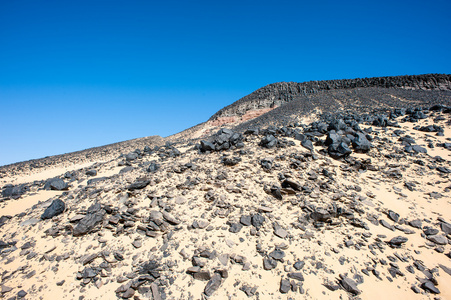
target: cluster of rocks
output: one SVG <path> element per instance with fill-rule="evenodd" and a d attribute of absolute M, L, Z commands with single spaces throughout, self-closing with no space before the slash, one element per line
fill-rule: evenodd
<path fill-rule="evenodd" d="M 227 150 L 231 148 L 234 149 L 241 148 L 244 146 L 243 141 L 243 136 L 240 134 L 233 131 L 229 129 L 223 128 L 218 131 L 210 140 L 202 140 L 200 143 L 199 150 L 202 152 L 209 152 Z"/>

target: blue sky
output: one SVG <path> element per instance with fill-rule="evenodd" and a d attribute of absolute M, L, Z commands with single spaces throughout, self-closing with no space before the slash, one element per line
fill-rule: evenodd
<path fill-rule="evenodd" d="M 0 165 L 74 151 L 144 136 L 155 135 L 167 136 L 207 120 L 216 111 L 267 84 L 283 81 L 299 81 L 432 73 L 450 73 L 451 1 L 183 1 L 24 1 L 18 0 L 0 2 Z"/>

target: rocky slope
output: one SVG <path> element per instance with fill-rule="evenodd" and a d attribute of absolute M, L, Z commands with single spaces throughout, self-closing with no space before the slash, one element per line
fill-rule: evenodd
<path fill-rule="evenodd" d="M 135 140 L 55 157 L 3 167 L 0 187 L 0 297 L 7 299 L 164 299 L 368 299 L 392 298 L 409 299 L 451 299 L 451 159 L 451 99 L 449 91 L 369 87 L 351 89 L 326 90 L 306 95 L 262 114 L 246 114 L 254 117 L 208 134 L 221 123 L 209 127 L 196 127 L 171 142 L 157 137 Z M 426 79 L 414 86 L 431 87 Z M 434 86 L 443 88 L 443 80 Z"/>
<path fill-rule="evenodd" d="M 7 299 L 47 299 L 56 295 L 70 299 L 205 299 L 336 299 L 345 297 L 366 299 L 385 298 L 431 299 L 451 297 L 451 197 L 451 152 L 451 108 L 441 105 L 426 108 L 393 109 L 390 113 L 342 113 L 324 116 L 308 124 L 247 129 L 243 134 L 223 129 L 209 139 L 194 143 L 181 143 L 135 150 L 106 161 L 67 171 L 56 176 L 15 185 L 8 184 L 9 178 L 3 177 L 0 229 L 1 296 Z"/>

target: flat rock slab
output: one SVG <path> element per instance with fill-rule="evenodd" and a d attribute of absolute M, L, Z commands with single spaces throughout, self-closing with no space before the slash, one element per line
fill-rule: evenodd
<path fill-rule="evenodd" d="M 210 296 L 214 294 L 219 288 L 222 283 L 222 278 L 219 274 L 215 274 L 208 282 L 204 289 L 204 292 L 206 296 Z"/>

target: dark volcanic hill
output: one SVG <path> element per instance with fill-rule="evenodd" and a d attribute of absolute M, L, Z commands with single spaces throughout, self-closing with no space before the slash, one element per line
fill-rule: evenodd
<path fill-rule="evenodd" d="M 428 74 L 424 75 L 363 78 L 336 80 L 314 81 L 300 83 L 294 82 L 282 82 L 270 84 L 242 98 L 214 114 L 209 120 L 212 121 L 222 117 L 241 116 L 250 110 L 270 108 L 277 107 L 296 100 L 320 100 L 320 97 L 314 98 L 308 96 L 311 96 L 326 91 L 353 90 L 361 88 L 378 88 L 391 89 L 414 90 L 451 90 L 451 75 L 443 74 Z M 320 103 L 313 102 L 315 106 L 323 109 L 327 106 L 321 107 Z"/>
<path fill-rule="evenodd" d="M 451 74 L 426 74 L 424 75 L 380 77 L 336 80 L 314 81 L 301 83 L 293 82 L 282 82 L 270 84 L 257 90 L 215 113 L 207 122 L 197 125 L 168 138 L 172 141 L 183 140 L 205 136 L 215 132 L 218 128 L 226 126 L 242 132 L 247 128 L 272 125 L 284 125 L 298 122 L 301 118 L 317 114 L 344 112 L 364 113 L 376 110 L 387 110 L 395 108 L 402 108 L 428 106 L 435 104 L 451 105 Z"/>

